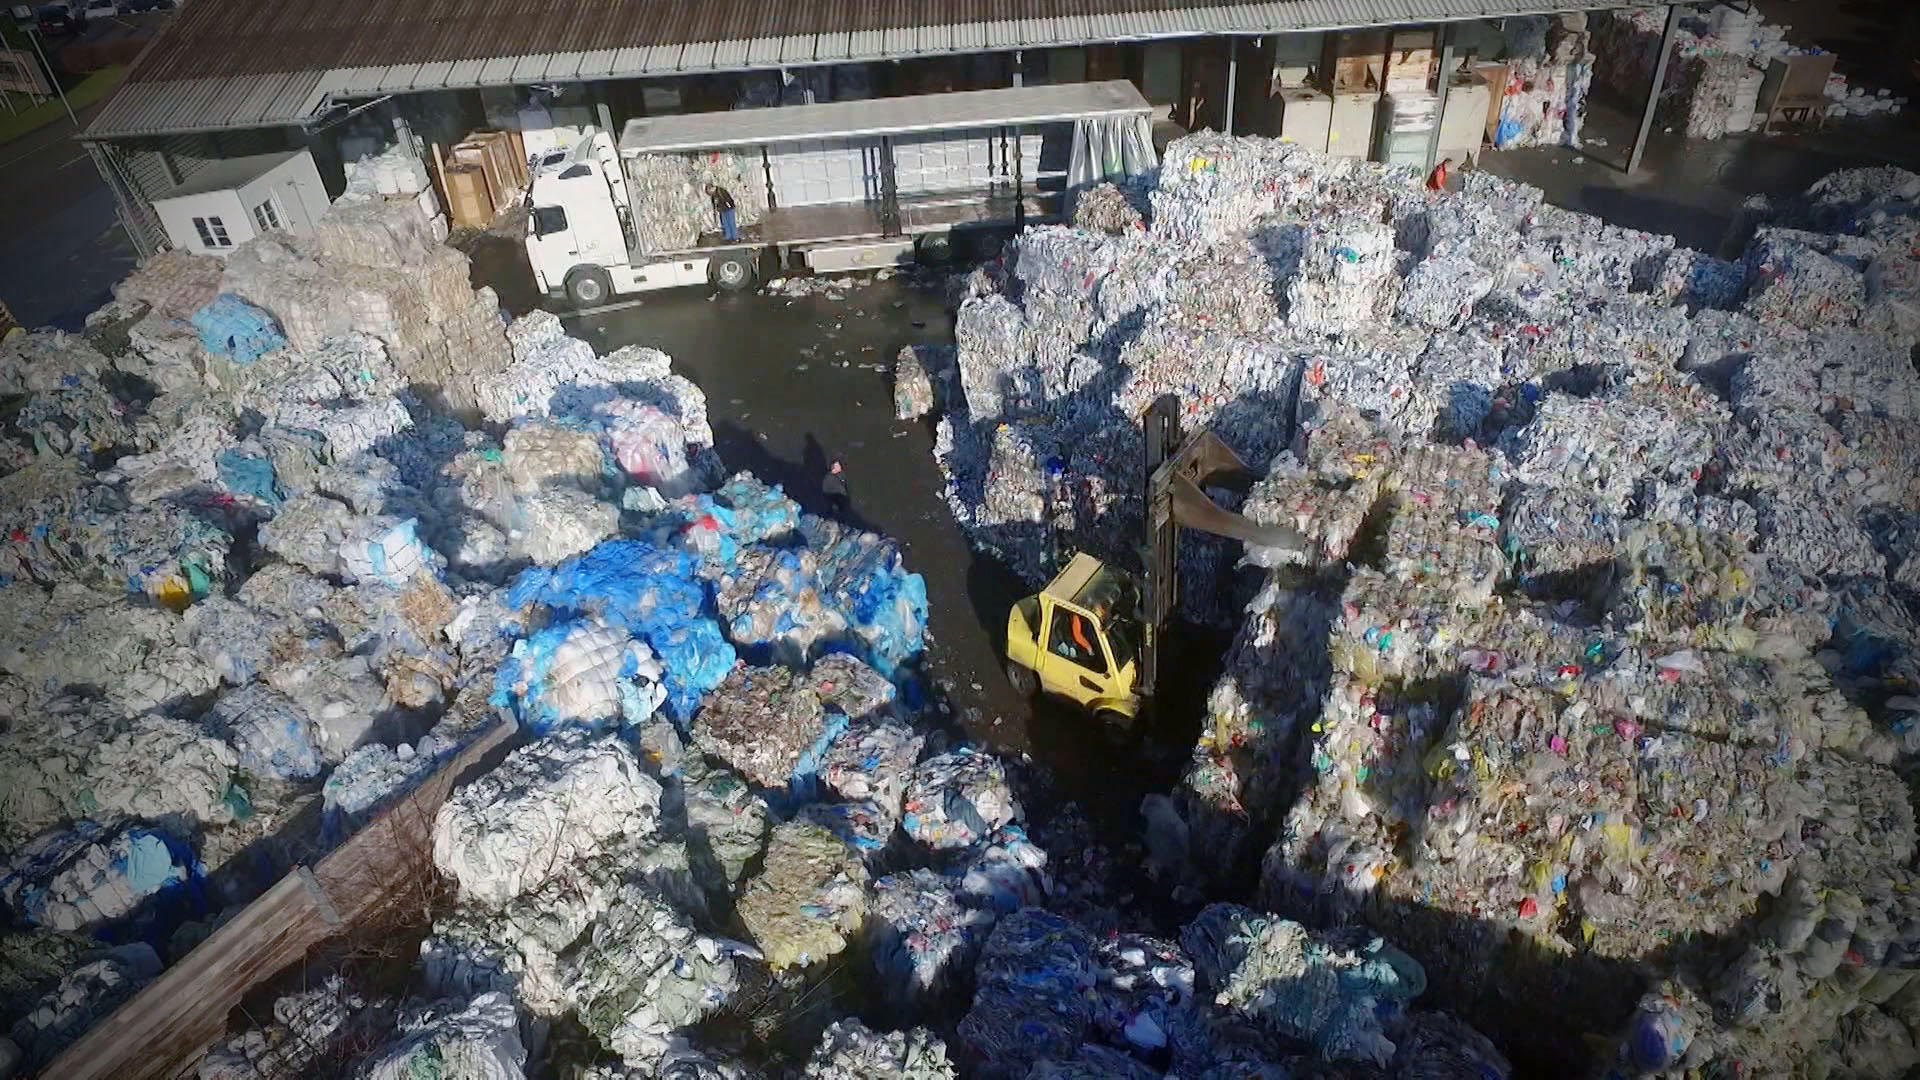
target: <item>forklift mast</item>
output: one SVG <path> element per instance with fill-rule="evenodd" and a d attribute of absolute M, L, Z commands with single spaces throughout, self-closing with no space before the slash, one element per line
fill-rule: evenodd
<path fill-rule="evenodd" d="M 1135 688 L 1142 697 L 1151 696 L 1158 684 L 1158 635 L 1178 603 L 1178 530 L 1188 528 L 1256 545 L 1305 551 L 1306 539 L 1293 528 L 1258 524 L 1218 506 L 1205 492 L 1206 487 L 1224 487 L 1244 494 L 1256 479 L 1239 456 L 1208 429 L 1182 441 L 1179 397 L 1170 394 L 1157 397 L 1145 414 L 1145 572 L 1141 600 L 1142 644 Z"/>

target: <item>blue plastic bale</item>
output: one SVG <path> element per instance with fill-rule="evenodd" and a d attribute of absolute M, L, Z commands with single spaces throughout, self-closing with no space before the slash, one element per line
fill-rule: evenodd
<path fill-rule="evenodd" d="M 928 598 L 923 577 L 904 568 L 896 544 L 876 535 L 847 529 L 810 515 L 801 526 L 819 561 L 819 588 L 822 601 L 840 611 L 865 648 L 860 658 L 888 678 L 899 682 L 902 668 L 923 651 Z"/>
<path fill-rule="evenodd" d="M 239 363 L 253 363 L 266 353 L 285 346 L 287 341 L 270 314 L 233 294 L 223 293 L 191 315 L 190 320 L 198 333 L 200 342 L 210 353 L 226 356 Z"/>
<path fill-rule="evenodd" d="M 683 727 L 698 708 L 701 696 L 720 684 L 737 658 L 711 613 L 712 603 L 708 586 L 696 576 L 696 563 L 692 555 L 644 540 L 609 540 L 551 569 L 534 567 L 522 572 L 509 590 L 508 606 L 517 610 L 531 604 L 545 605 L 563 618 L 594 614 L 644 640 L 660 659 L 665 670 L 666 710 Z"/>

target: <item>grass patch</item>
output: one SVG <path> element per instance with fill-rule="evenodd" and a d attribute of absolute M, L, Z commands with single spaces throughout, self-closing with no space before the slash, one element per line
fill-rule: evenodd
<path fill-rule="evenodd" d="M 57 96 L 37 105 L 23 109 L 16 114 L 0 114 L 0 146 L 65 117 L 66 111 Z M 67 90 L 67 98 L 76 114 L 99 101 L 117 87 L 126 73 L 125 67 L 113 66 L 90 74 Z M 21 95 L 12 95 L 17 103 L 23 99 Z"/>

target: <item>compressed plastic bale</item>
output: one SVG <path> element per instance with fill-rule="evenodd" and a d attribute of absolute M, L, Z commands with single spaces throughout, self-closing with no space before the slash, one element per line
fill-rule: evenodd
<path fill-rule="evenodd" d="M 904 345 L 894 361 L 893 376 L 895 417 L 902 420 L 917 419 L 933 411 L 935 406 L 935 392 L 932 378 L 918 348 Z"/>
<path fill-rule="evenodd" d="M 904 796 L 902 826 L 911 837 L 937 851 L 968 847 L 1019 816 L 1020 809 L 1007 782 L 1004 768 L 997 758 L 967 747 L 922 761 L 909 776 Z"/>
<path fill-rule="evenodd" d="M 1501 491 L 1507 477 L 1500 458 L 1477 450 L 1414 445 L 1401 455 L 1386 482 L 1395 499 L 1386 530 L 1386 550 L 1383 568 L 1389 574 L 1452 588 L 1470 596 L 1486 596 L 1506 569 L 1505 558 L 1497 544 Z"/>
<path fill-rule="evenodd" d="M 538 735 L 572 727 L 597 732 L 611 723 L 639 724 L 652 714 L 666 698 L 662 666 L 649 648 L 623 629 L 593 617 L 553 622 L 516 643 L 497 672 L 492 703 L 513 708 L 520 722 Z"/>
<path fill-rule="evenodd" d="M 1433 330 L 1457 330 L 1471 315 L 1475 304 L 1492 290 L 1495 278 L 1471 259 L 1458 255 L 1430 257 L 1417 264 L 1405 279 L 1396 303 L 1396 312 L 1401 318 Z"/>
<path fill-rule="evenodd" d="M 253 684 L 224 692 L 215 702 L 202 722 L 225 738 L 234 747 L 240 772 L 260 778 L 299 780 L 314 778 L 326 770 L 314 725 L 305 712 L 284 695 L 262 684 Z"/>
<path fill-rule="evenodd" d="M 462 1080 L 518 1080 L 523 1076 L 528 1054 L 520 1038 L 518 1014 L 509 996 L 490 992 L 465 1003 L 449 1002 L 437 1004 L 393 1045 L 377 1053 L 363 1068 L 368 1080 L 409 1080 L 424 1073 Z"/>
<path fill-rule="evenodd" d="M 1093 1015 L 1090 991 L 1095 982 L 1091 935 L 1083 928 L 1056 914 L 1029 908 L 999 920 L 983 948 L 976 970 L 976 991 L 972 1006 L 959 1023 L 958 1037 L 980 1063 L 983 1076 L 1024 1076 L 1038 1060 L 1070 1057 L 1090 1029 Z"/>
<path fill-rule="evenodd" d="M 234 812 L 228 798 L 238 757 L 230 746 L 208 736 L 198 726 L 162 717 L 141 717 L 124 732 L 94 748 L 89 764 L 87 786 L 97 807 L 106 813 L 153 820 L 173 819 L 195 824 L 216 825 L 231 819 Z"/>
<path fill-rule="evenodd" d="M 1308 422 L 1316 412 L 1334 402 L 1350 406 L 1394 429 L 1403 429 L 1414 401 L 1410 389 L 1414 367 L 1426 352 L 1430 335 L 1423 329 L 1390 326 L 1385 319 L 1364 318 L 1337 342 L 1313 346 L 1313 355 L 1305 363 L 1300 379 L 1299 406 L 1302 423 Z"/>
<path fill-rule="evenodd" d="M 607 541 L 551 569 L 536 568 L 523 572 L 509 592 L 508 604 L 519 609 L 532 602 L 549 606 L 556 615 L 593 614 L 638 633 L 664 664 L 668 711 L 679 723 L 690 719 L 705 693 L 718 686 L 733 668 L 737 656 L 713 620 L 706 616 L 707 591 L 696 575 L 696 561 L 688 552 L 658 547 L 644 540 Z"/>
<path fill-rule="evenodd" d="M 658 491 L 667 498 L 687 494 L 693 479 L 687 459 L 687 435 L 678 418 L 653 405 L 619 400 L 602 407 L 601 412 L 608 417 L 608 441 L 616 461 L 629 477 Z"/>
<path fill-rule="evenodd" d="M 889 717 L 898 692 L 893 684 L 870 666 L 847 653 L 834 653 L 821 658 L 809 668 L 808 677 L 825 708 L 838 712 L 855 722 L 877 722 Z"/>
<path fill-rule="evenodd" d="M 155 314 L 168 319 L 183 320 L 212 300 L 217 293 L 222 262 L 215 257 L 175 250 L 160 253 L 114 285 L 113 292 L 117 300 L 148 304 Z"/>
<path fill-rule="evenodd" d="M 143 924 L 159 924 L 182 913 L 201 871 L 191 849 L 177 839 L 144 827 L 108 828 L 93 822 L 80 822 L 70 829 L 47 833 L 14 852 L 0 884 L 0 895 L 17 916 L 34 925 L 56 930 L 113 933 L 122 921 L 137 915 Z"/>
<path fill-rule="evenodd" d="M 772 817 L 767 805 L 739 775 L 728 770 L 708 766 L 694 758 L 679 776 L 678 792 L 685 814 L 695 871 L 710 892 L 727 896 L 742 882 L 746 868 L 763 854 L 771 831 Z"/>
<path fill-rule="evenodd" d="M 925 1007 L 971 968 L 996 918 L 995 911 L 961 904 L 956 883 L 950 876 L 919 868 L 874 879 L 863 937 L 889 1001 L 909 1013 Z"/>
<path fill-rule="evenodd" d="M 1286 319 L 1290 325 L 1330 333 L 1350 333 L 1384 323 L 1392 314 L 1402 285 L 1395 263 L 1392 231 L 1386 226 L 1355 219 L 1304 226 L 1300 258 L 1289 279 L 1280 283 L 1286 300 Z"/>
<path fill-rule="evenodd" d="M 1026 323 L 1021 311 L 1005 298 L 996 295 L 971 300 L 961 306 L 954 330 L 959 349 L 958 368 L 962 393 L 969 415 L 976 421 L 993 420 L 1018 409 L 1019 373 L 1027 364 Z"/>
<path fill-rule="evenodd" d="M 818 558 L 821 598 L 841 615 L 859 644 L 858 657 L 886 678 L 895 679 L 923 653 L 928 615 L 926 584 L 922 575 L 908 571 L 896 542 L 875 534 L 858 531 L 828 520 L 809 516 L 800 522 L 808 545 Z"/>
<path fill-rule="evenodd" d="M 1532 420 L 1503 440 L 1502 446 L 1511 461 L 1514 474 L 1525 483 L 1592 490 L 1615 512 L 1624 510 L 1637 482 L 1647 476 L 1684 478 L 1705 467 L 1715 448 L 1713 429 L 1684 422 L 1687 418 L 1649 402 L 1578 398 L 1563 394 L 1549 394 L 1542 400 Z"/>
<path fill-rule="evenodd" d="M 1385 1066 L 1396 1048 L 1385 1032 L 1390 1020 L 1425 989 L 1425 975 L 1419 964 L 1393 946 L 1365 932 L 1346 931 L 1315 935 L 1300 924 L 1263 915 L 1235 905 L 1213 904 L 1182 931 L 1182 943 L 1217 1004 L 1248 1013 L 1280 1033 L 1309 1042 L 1328 1060 L 1359 1060 Z"/>
<path fill-rule="evenodd" d="M 4 739 L 0 739 L 0 840 L 9 851 L 55 825 L 86 814 L 91 800 L 87 770 L 94 748 L 125 727 L 118 709 L 82 699 L 64 697 L 41 703 L 9 702 L 10 717 Z"/>
<path fill-rule="evenodd" d="M 595 545 L 619 534 L 619 508 L 581 491 L 562 489 L 545 489 L 521 499 L 507 534 L 513 549 L 538 565 L 553 565 L 591 550 Z"/>
<path fill-rule="evenodd" d="M 418 519 L 395 520 L 389 517 L 375 517 L 357 522 L 339 548 L 337 564 L 343 577 L 350 582 L 370 582 L 396 587 L 404 587 L 417 574 L 435 575 L 444 561 L 420 540 Z"/>
<path fill-rule="evenodd" d="M 1005 913 L 1044 904 L 1052 886 L 1046 872 L 1048 857 L 1047 852 L 1031 841 L 1019 826 L 1009 824 L 997 830 L 987 839 L 962 854 L 951 869 L 960 879 L 958 890 L 964 902 Z"/>
<path fill-rule="evenodd" d="M 903 725 L 888 721 L 856 724 L 834 740 L 824 756 L 820 770 L 822 781 L 843 799 L 875 801 L 882 806 L 897 809 L 901 806 L 910 774 L 924 746 L 924 737 Z"/>
<path fill-rule="evenodd" d="M 239 363 L 248 363 L 258 360 L 263 354 L 286 345 L 287 340 L 268 313 L 229 293 L 224 293 L 193 313 L 189 320 L 198 333 L 202 346 L 210 353 L 226 356 Z"/>
<path fill-rule="evenodd" d="M 792 820 L 820 827 L 831 833 L 855 853 L 869 861 L 878 861 L 885 852 L 898 822 L 898 813 L 872 801 L 834 803 L 810 803 L 795 811 Z"/>
<path fill-rule="evenodd" d="M 708 697 L 706 703 L 694 717 L 692 732 L 693 746 L 727 763 L 751 781 L 763 787 L 784 787 L 806 752 L 820 737 L 827 722 L 817 694 L 787 668 L 736 668 Z"/>
<path fill-rule="evenodd" d="M 1862 272 L 1805 243 L 1802 236 L 1786 231 L 1763 229 L 1746 251 L 1747 294 L 1741 310 L 1757 318 L 1782 320 L 1808 329 L 1849 324 L 1858 319 L 1867 292 Z"/>
<path fill-rule="evenodd" d="M 1396 1051 L 1390 1067 L 1395 1080 L 1465 1080 L 1470 1077 L 1491 1080 L 1507 1080 L 1514 1075 L 1513 1067 L 1491 1040 L 1451 1013 L 1417 1011 L 1410 1014 L 1404 1027 L 1396 1032 Z"/>
<path fill-rule="evenodd" d="M 846 948 L 859 930 L 866 912 L 868 874 L 860 858 L 834 834 L 815 825 L 793 822 L 773 828 L 761 872 L 746 883 L 736 907 L 738 916 L 761 950 L 768 964 L 775 968 L 804 967 L 833 957 Z"/>
<path fill-rule="evenodd" d="M 1611 604 L 1629 630 L 1650 640 L 1705 645 L 1737 652 L 1801 652 L 1826 636 L 1832 601 L 1821 584 L 1784 566 L 1756 558 L 1735 542 L 1686 526 L 1657 523 L 1632 529 L 1624 536 L 1618 558 L 1620 567 Z"/>
<path fill-rule="evenodd" d="M 224 578 L 233 539 L 227 530 L 183 507 L 169 504 L 131 505 L 120 489 L 99 483 L 74 461 L 45 458 L 0 478 L 0 507 L 13 523 L 0 550 L 0 573 L 49 585 L 70 581 L 106 590 L 139 593 L 176 609 L 207 593 Z"/>
<path fill-rule="evenodd" d="M 0 604 L 16 616 L 0 623 L 0 669 L 49 690 L 82 685 L 124 715 L 177 710 L 219 686 L 219 676 L 179 641 L 179 619 L 162 608 L 128 603 L 124 596 L 108 595 L 70 584 L 59 585 L 49 592 L 27 582 L 0 586 Z"/>
<path fill-rule="evenodd" d="M 1865 530 L 1858 524 L 1850 507 L 1837 506 L 1818 498 L 1788 500 L 1771 496 L 1757 499 L 1757 525 L 1761 538 L 1759 554 L 1811 576 L 1876 577 L 1885 573 L 1885 564 Z"/>
<path fill-rule="evenodd" d="M 317 574 L 327 575 L 338 573 L 341 546 L 346 543 L 355 524 L 353 512 L 343 503 L 318 495 L 302 495 L 288 500 L 276 513 L 273 519 L 260 525 L 259 542 L 264 549 L 291 563 Z"/>
<path fill-rule="evenodd" d="M 846 628 L 844 616 L 824 604 L 818 588 L 818 557 L 804 549 L 779 549 L 756 545 L 740 549 L 734 565 L 720 571 L 715 582 L 715 606 L 734 645 L 762 658 L 793 665 L 804 665 L 825 641 L 842 634 Z"/>
<path fill-rule="evenodd" d="M 519 417 L 540 417 L 569 411 L 568 399 L 582 395 L 596 404 L 635 391 L 673 400 L 691 437 L 706 426 L 705 398 L 671 374 L 671 358 L 657 350 L 632 345 L 598 357 L 589 343 L 562 335 L 531 340 L 503 370 L 481 374 L 474 380 L 472 393 L 488 422 L 504 423 Z"/>
<path fill-rule="evenodd" d="M 338 975 L 330 975 L 318 986 L 282 995 L 273 1002 L 271 1021 L 233 1033 L 210 1050 L 198 1065 L 197 1080 L 296 1080 L 351 1040 L 364 1039 L 392 1019 L 384 1002 L 366 998 Z"/>
<path fill-rule="evenodd" d="M 136 943 L 112 950 L 107 956 L 76 967 L 14 1023 L 10 1033 L 23 1059 L 13 1064 L 40 1069 L 98 1022 L 108 1016 L 160 973 L 163 964 L 151 946 Z"/>
<path fill-rule="evenodd" d="M 344 837 L 373 817 L 381 808 L 399 798 L 432 773 L 434 760 L 417 754 L 405 743 L 397 749 L 376 743 L 355 750 L 330 772 L 322 789 L 323 807 L 323 828 L 329 835 Z"/>
<path fill-rule="evenodd" d="M 517 493 L 525 495 L 554 486 L 574 487 L 592 493 L 598 490 L 602 481 L 603 459 L 598 439 L 592 433 L 544 423 L 520 423 L 507 432 L 503 442 L 502 461 Z"/>
<path fill-rule="evenodd" d="M 906 1080 L 950 1080 L 958 1075 L 953 1063 L 949 1061 L 944 1042 L 930 1030 L 922 1028 L 884 1033 L 874 1032 L 856 1019 L 845 1019 L 830 1024 L 807 1061 L 803 1075 L 810 1080 L 886 1080 L 897 1076 Z"/>
<path fill-rule="evenodd" d="M 1741 264 L 1712 257 L 1690 249 L 1676 248 L 1663 265 L 1654 293 L 1693 309 L 1716 309 L 1729 310 L 1737 306 L 1746 291 L 1746 270 Z"/>
<path fill-rule="evenodd" d="M 1141 935 L 1124 933 L 1099 940 L 1094 949 L 1096 972 L 1094 1025 L 1108 1040 L 1145 1056 L 1166 1048 L 1180 1012 L 1195 997 L 1194 968 L 1176 944 Z"/>
<path fill-rule="evenodd" d="M 463 897 L 497 906 L 535 887 L 571 860 L 589 856 L 620 835 L 648 835 L 654 830 L 661 794 L 660 785 L 642 772 L 631 751 L 613 739 L 571 734 L 550 737 L 517 750 L 498 768 L 456 792 L 441 809 L 435 821 L 434 864 L 456 881 Z"/>

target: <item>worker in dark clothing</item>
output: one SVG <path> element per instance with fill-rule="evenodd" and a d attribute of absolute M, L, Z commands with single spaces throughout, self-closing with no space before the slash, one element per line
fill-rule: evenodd
<path fill-rule="evenodd" d="M 835 460 L 831 464 L 827 473 L 822 482 L 822 490 L 828 503 L 831 514 L 835 517 L 845 517 L 850 510 L 850 494 L 845 478 L 841 462 Z"/>
<path fill-rule="evenodd" d="M 736 214 L 736 204 L 730 193 L 724 188 L 715 184 L 709 184 L 706 189 L 713 207 L 719 218 L 724 239 L 728 242 L 735 242 L 739 239 Z"/>

